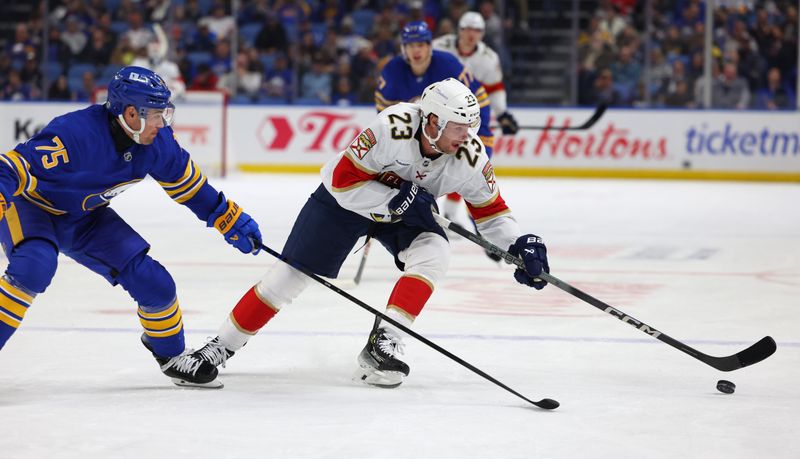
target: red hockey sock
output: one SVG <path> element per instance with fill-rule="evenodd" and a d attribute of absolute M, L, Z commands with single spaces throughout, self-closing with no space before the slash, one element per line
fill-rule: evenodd
<path fill-rule="evenodd" d="M 387 307 L 399 310 L 413 320 L 419 315 L 425 304 L 433 292 L 433 287 L 428 281 L 420 277 L 414 276 L 403 276 L 397 282 L 390 296 Z"/>
<path fill-rule="evenodd" d="M 239 329 L 249 333 L 254 334 L 276 315 L 278 311 L 266 301 L 259 297 L 254 287 L 246 292 L 233 309 L 231 316 Z"/>

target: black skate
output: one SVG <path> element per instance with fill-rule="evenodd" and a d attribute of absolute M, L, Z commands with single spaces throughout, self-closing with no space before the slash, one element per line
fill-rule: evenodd
<path fill-rule="evenodd" d="M 370 335 L 367 344 L 358 356 L 359 367 L 352 379 L 374 386 L 388 388 L 393 388 L 399 386 L 410 371 L 409 366 L 395 356 L 402 355 L 404 346 L 401 337 L 394 330 L 385 328 L 376 328 Z"/>
<path fill-rule="evenodd" d="M 216 367 L 220 366 L 225 367 L 227 360 L 235 354 L 235 352 L 223 346 L 219 341 L 219 337 L 218 336 L 208 341 L 202 348 L 201 348 L 193 354 L 195 357 Z"/>
<path fill-rule="evenodd" d="M 179 386 L 218 389 L 223 387 L 223 383 L 216 379 L 218 372 L 215 366 L 208 363 L 197 357 L 192 350 L 186 350 L 180 355 L 170 358 L 161 357 L 153 353 L 153 355 L 160 366 L 163 373 L 172 379 L 173 383 Z M 152 353 L 153 350 L 144 333 L 140 338 L 144 346 Z"/>

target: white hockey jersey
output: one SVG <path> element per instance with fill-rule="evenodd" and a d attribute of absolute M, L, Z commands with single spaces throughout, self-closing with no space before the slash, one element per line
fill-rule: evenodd
<path fill-rule="evenodd" d="M 449 34 L 434 39 L 432 43 L 433 48 L 453 54 L 477 80 L 481 82 L 489 95 L 492 111 L 497 115 L 507 112 L 507 97 L 503 81 L 503 75 L 498 54 L 483 42 L 479 42 L 475 51 L 469 55 L 463 55 L 458 51 L 456 34 Z"/>
<path fill-rule="evenodd" d="M 497 246 L 505 249 L 519 237 L 521 232 L 509 209 L 500 194 L 492 167 L 479 136 L 472 135 L 455 154 L 444 154 L 434 159 L 422 155 L 420 142 L 422 121 L 420 108 L 418 104 L 399 103 L 382 111 L 369 126 L 356 137 L 348 148 L 324 165 L 321 171 L 323 184 L 341 206 L 372 220 L 388 223 L 392 221 L 388 204 L 398 193 L 397 187 L 404 181 L 410 181 L 424 188 L 436 198 L 456 191 L 462 196 L 482 235 Z"/>

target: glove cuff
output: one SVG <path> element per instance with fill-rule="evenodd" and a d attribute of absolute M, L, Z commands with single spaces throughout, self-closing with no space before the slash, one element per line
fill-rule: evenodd
<path fill-rule="evenodd" d="M 241 209 L 238 204 L 231 200 L 227 200 L 227 206 L 221 215 L 215 219 L 213 225 L 223 236 L 231 230 L 242 213 Z"/>

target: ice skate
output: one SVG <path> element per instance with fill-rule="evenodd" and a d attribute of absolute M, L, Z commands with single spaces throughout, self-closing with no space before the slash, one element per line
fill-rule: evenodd
<path fill-rule="evenodd" d="M 235 354 L 235 352 L 223 346 L 219 341 L 219 337 L 217 336 L 210 340 L 201 348 L 193 354 L 195 357 L 216 367 L 220 366 L 225 367 L 227 360 Z"/>
<path fill-rule="evenodd" d="M 354 374 L 353 379 L 374 386 L 388 388 L 398 387 L 410 370 L 408 365 L 395 356 L 402 355 L 404 345 L 401 338 L 394 330 L 385 328 L 378 328 L 371 333 L 367 344 L 358 356 L 359 368 Z"/>
<path fill-rule="evenodd" d="M 172 379 L 173 383 L 179 386 L 201 388 L 218 389 L 223 387 L 223 383 L 217 379 L 218 372 L 215 366 L 197 357 L 193 351 L 189 349 L 177 356 L 170 358 L 161 357 L 153 353 L 153 355 L 160 366 L 161 370 L 164 374 Z M 153 350 L 145 334 L 142 334 L 141 340 L 144 345 L 152 354 Z"/>

